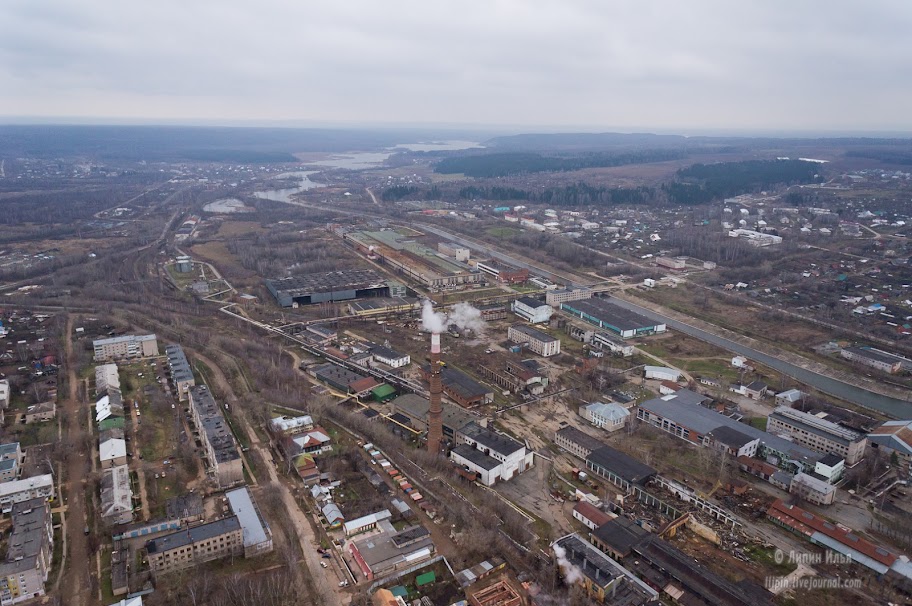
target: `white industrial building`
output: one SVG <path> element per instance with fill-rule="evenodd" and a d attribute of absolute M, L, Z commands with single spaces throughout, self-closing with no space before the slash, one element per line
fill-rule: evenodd
<path fill-rule="evenodd" d="M 543 323 L 549 321 L 554 312 L 553 307 L 545 303 L 530 297 L 521 297 L 513 302 L 511 308 L 514 313 L 532 324 Z"/>
<path fill-rule="evenodd" d="M 745 240 L 750 244 L 757 247 L 764 247 L 779 244 L 783 241 L 782 237 L 766 233 L 745 229 L 734 229 L 729 231 L 729 236 L 735 238 L 740 238 Z"/>
<path fill-rule="evenodd" d="M 675 382 L 679 380 L 681 373 L 677 370 L 671 368 L 658 366 L 652 366 L 646 365 L 644 369 L 646 379 L 653 379 L 661 381 L 665 380 Z"/>
<path fill-rule="evenodd" d="M 397 352 L 385 346 L 378 346 L 371 349 L 370 353 L 375 361 L 389 366 L 392 368 L 399 368 L 408 365 L 411 361 L 409 355 Z"/>
<path fill-rule="evenodd" d="M 506 481 L 532 467 L 534 462 L 534 453 L 526 449 L 525 445 L 507 436 L 482 427 L 473 422 L 459 430 L 456 435 L 457 445 L 451 450 L 450 459 L 459 464 L 478 473 L 479 480 L 489 487 L 498 481 Z"/>
<path fill-rule="evenodd" d="M 545 357 L 556 355 L 560 353 L 560 340 L 536 329 L 523 325 L 513 325 L 508 328 L 508 339 L 515 343 L 525 344 L 532 352 Z"/>

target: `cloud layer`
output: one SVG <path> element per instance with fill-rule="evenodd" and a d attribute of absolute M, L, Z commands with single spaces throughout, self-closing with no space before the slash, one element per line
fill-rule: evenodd
<path fill-rule="evenodd" d="M 743 2 L 724 0 L 658 1 L 520 0 L 289 2 L 285 0 L 159 0 L 147 3 L 88 0 L 6 0 L 0 10 L 0 116 L 81 116 L 148 119 L 289 120 L 308 122 L 413 123 L 679 129 L 912 130 L 908 109 L 912 94 L 912 4 L 904 0 L 830 0 Z"/>

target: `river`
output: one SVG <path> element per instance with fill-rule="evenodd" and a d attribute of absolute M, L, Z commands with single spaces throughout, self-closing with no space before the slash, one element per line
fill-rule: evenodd
<path fill-rule="evenodd" d="M 292 203 L 291 197 L 296 194 L 313 189 L 326 186 L 324 184 L 315 182 L 310 180 L 309 176 L 320 171 L 296 171 L 275 175 L 277 179 L 297 178 L 301 180 L 298 187 L 258 191 L 253 193 L 257 198 L 286 203 Z"/>

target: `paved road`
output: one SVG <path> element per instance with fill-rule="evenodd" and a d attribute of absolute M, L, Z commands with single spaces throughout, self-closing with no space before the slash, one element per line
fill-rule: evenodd
<path fill-rule="evenodd" d="M 668 327 L 713 344 L 738 354 L 746 356 L 793 378 L 798 381 L 812 386 L 821 391 L 866 408 L 874 409 L 894 418 L 903 419 L 912 418 L 912 402 L 872 392 L 800 367 L 720 336 L 713 334 L 691 325 L 673 319 L 625 300 L 613 298 L 611 302 L 621 307 L 664 322 Z"/>

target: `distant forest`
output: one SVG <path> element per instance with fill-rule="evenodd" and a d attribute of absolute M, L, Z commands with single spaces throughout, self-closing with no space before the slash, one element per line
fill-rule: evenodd
<path fill-rule="evenodd" d="M 605 152 L 595 152 L 566 156 L 548 156 L 536 153 L 511 152 L 461 156 L 443 159 L 435 166 L 435 172 L 442 174 L 464 174 L 471 177 L 488 178 L 544 172 L 562 172 L 592 168 L 599 168 L 668 161 L 685 157 L 686 152 L 675 150 L 646 150 L 625 153 Z"/>
<path fill-rule="evenodd" d="M 765 189 L 778 185 L 785 185 L 811 183 L 820 178 L 816 177 L 820 168 L 819 164 L 798 160 L 750 160 L 752 161 L 727 162 L 712 164 L 696 164 L 677 172 L 677 181 L 662 186 L 669 200 L 682 205 L 697 205 L 724 198 Z"/>
<path fill-rule="evenodd" d="M 751 160 L 710 164 L 697 164 L 678 171 L 674 181 L 664 183 L 659 187 L 614 188 L 602 186 L 593 186 L 582 182 L 566 186 L 533 191 L 507 186 L 467 185 L 456 191 L 443 191 L 436 185 L 430 190 L 413 186 L 394 186 L 383 191 L 382 198 L 390 202 L 405 199 L 455 199 L 469 200 L 512 201 L 525 201 L 553 206 L 614 205 L 657 205 L 662 204 L 685 205 L 698 205 L 745 193 L 759 191 L 781 185 L 814 182 L 820 169 L 818 164 L 796 160 Z M 469 158 L 455 158 L 452 160 L 465 160 Z M 474 158 L 486 158 L 490 156 L 478 156 Z M 515 154 L 497 154 L 511 156 Z"/>

